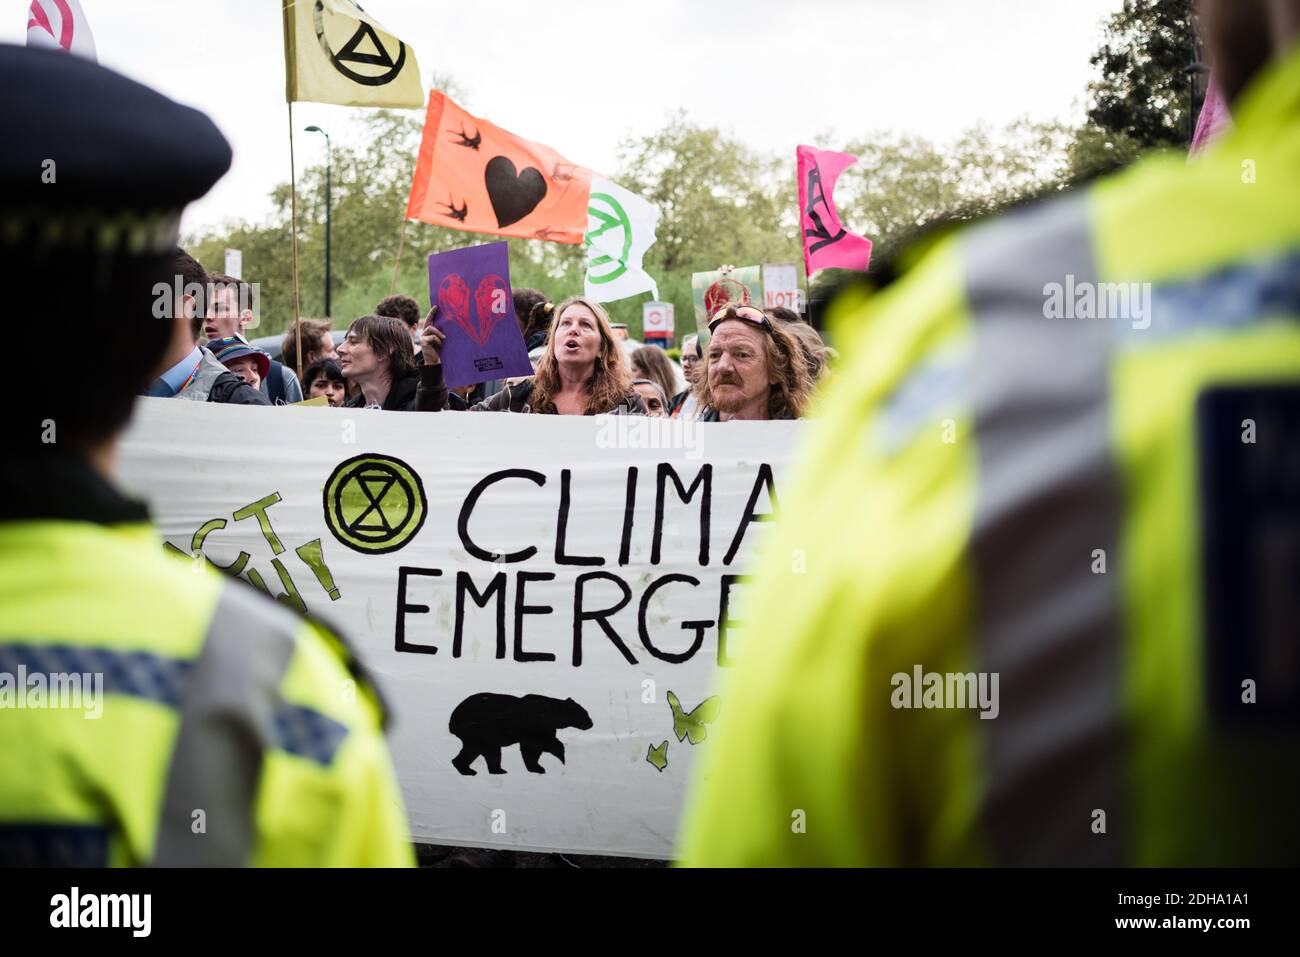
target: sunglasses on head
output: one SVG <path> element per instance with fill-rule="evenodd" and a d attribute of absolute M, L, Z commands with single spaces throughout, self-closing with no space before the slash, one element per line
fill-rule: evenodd
<path fill-rule="evenodd" d="M 773 331 L 770 319 L 760 310 L 751 306 L 740 306 L 729 304 L 715 314 L 708 323 L 708 329 L 711 334 L 718 324 L 729 319 L 738 319 L 759 325 L 769 332 Z"/>

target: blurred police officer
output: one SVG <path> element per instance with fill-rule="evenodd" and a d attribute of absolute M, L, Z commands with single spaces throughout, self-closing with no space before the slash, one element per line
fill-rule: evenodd
<path fill-rule="evenodd" d="M 173 299 L 167 263 L 183 206 L 205 193 L 230 165 L 230 147 L 206 117 L 93 63 L 59 53 L 0 45 L 0 114 L 6 118 L 6 146 L 0 157 L 0 265 L 12 354 L 38 370 L 67 362 L 69 346 L 57 338 L 71 316 L 94 331 L 97 348 L 77 378 L 41 373 L 29 385 L 13 387 L 0 494 L 0 865 L 386 865 L 412 862 L 407 826 L 381 729 L 383 709 L 374 690 L 339 640 L 240 583 L 164 552 L 140 505 L 123 496 L 110 481 L 115 449 L 137 393 L 160 373 L 176 319 L 159 318 L 154 306 Z"/>
<path fill-rule="evenodd" d="M 837 305 L 839 341 L 853 344 L 767 549 L 737 673 L 724 687 L 721 720 L 685 825 L 682 855 L 693 864 L 1293 864 L 1300 856 L 1300 653 L 1300 45 L 1300 0 L 1202 0 L 1201 13 L 1218 75 L 1232 98 L 1236 129 L 1190 165 L 1183 156 L 1153 158 L 1085 190 L 942 239 L 907 277 L 874 298 L 848 297 Z"/>

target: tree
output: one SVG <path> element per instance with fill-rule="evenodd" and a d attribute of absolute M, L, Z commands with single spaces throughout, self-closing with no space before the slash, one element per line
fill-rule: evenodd
<path fill-rule="evenodd" d="M 712 127 L 696 126 L 681 112 L 657 132 L 622 142 L 615 181 L 652 202 L 660 211 L 655 244 L 649 249 L 644 266 L 657 282 L 661 300 L 674 303 L 679 337 L 693 326 L 692 273 L 713 270 L 725 263 L 738 265 L 799 261 L 797 194 L 793 157 L 783 160 L 759 154 L 743 142 Z M 609 305 L 612 318 L 627 323 L 635 334 L 641 327 L 641 303 L 648 297 L 638 297 Z"/>
<path fill-rule="evenodd" d="M 653 202 L 661 211 L 656 238 L 644 265 L 658 283 L 660 298 L 675 305 L 679 338 L 693 327 L 692 274 L 730 263 L 801 262 L 794 155 L 767 156 L 713 127 L 696 125 L 680 113 L 659 130 L 621 143 L 615 181 Z M 862 159 L 843 175 L 835 197 L 847 226 L 872 238 L 879 256 L 927 223 L 952 214 L 977 215 L 1014 197 L 1047 188 L 1061 177 L 1070 133 L 1062 127 L 1021 122 L 1003 130 L 971 130 L 951 144 L 877 133 L 844 146 Z M 404 111 L 367 112 L 363 147 L 335 147 L 333 158 L 333 303 L 337 328 L 366 313 L 393 287 L 393 266 L 421 130 L 419 117 Z M 283 182 L 272 193 L 274 210 L 266 224 L 234 223 L 189 240 L 190 251 L 211 269 L 218 269 L 227 246 L 243 250 L 244 275 L 262 286 L 259 335 L 275 334 L 292 324 L 289 185 Z M 323 306 L 324 164 L 302 168 L 298 186 L 298 244 L 301 315 L 320 315 Z M 537 287 L 555 301 L 583 290 L 584 247 L 514 239 L 509 240 L 512 285 Z M 500 238 L 413 222 L 407 224 L 396 289 L 427 303 L 427 255 Z M 640 338 L 643 295 L 608 304 L 610 316 Z"/>
<path fill-rule="evenodd" d="M 939 144 L 918 137 L 881 133 L 847 145 L 846 149 L 860 159 L 842 175 L 836 201 L 847 226 L 872 238 L 876 248 L 872 256 L 885 253 L 920 229 L 940 219 L 971 218 L 987 213 L 1021 197 L 1037 194 L 1059 183 L 1066 175 L 1066 155 L 1072 132 L 1059 124 L 1021 120 L 997 131 L 982 127 L 972 128 L 950 143 Z"/>
<path fill-rule="evenodd" d="M 736 264 L 791 259 L 798 251 L 797 193 L 792 156 L 788 161 L 762 156 L 739 140 L 725 135 L 715 128 L 694 126 L 680 113 L 661 130 L 646 137 L 629 139 L 620 145 L 618 182 L 647 199 L 661 211 L 651 258 L 654 265 L 665 271 L 714 269 L 724 261 Z"/>
<path fill-rule="evenodd" d="M 1190 65 L 1200 62 L 1200 50 L 1196 36 L 1193 0 L 1124 0 L 1123 7 L 1107 21 L 1102 45 L 1090 60 L 1098 74 L 1089 87 L 1089 122 L 1102 131 L 1125 140 L 1141 149 L 1188 146 L 1203 90 L 1196 91 L 1196 75 L 1187 72 Z"/>

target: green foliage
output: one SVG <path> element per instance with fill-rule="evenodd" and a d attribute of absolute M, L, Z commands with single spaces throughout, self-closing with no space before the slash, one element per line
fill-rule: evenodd
<path fill-rule="evenodd" d="M 1090 123 L 1073 132 L 1073 140 L 1069 147 L 1069 169 L 1065 177 L 1071 181 L 1084 181 L 1125 167 L 1137 160 L 1144 150 L 1141 144 L 1125 134 L 1106 130 Z"/>
<path fill-rule="evenodd" d="M 979 217 L 1021 198 L 1047 193 L 1073 180 L 1125 165 L 1150 146 L 1180 142 L 1186 107 L 1184 67 L 1190 59 L 1188 0 L 1129 0 L 1107 24 L 1105 41 L 1093 60 L 1100 74 L 1091 86 L 1090 122 L 1081 129 L 1021 120 L 1003 129 L 974 128 L 947 144 L 895 133 L 875 133 L 840 142 L 860 159 L 842 175 L 835 196 L 846 226 L 874 240 L 873 261 L 883 261 L 934 224 Z M 694 330 L 691 274 L 724 264 L 801 263 L 794 156 L 763 155 L 741 140 L 677 114 L 662 129 L 620 143 L 616 181 L 654 203 L 661 212 L 656 239 L 644 265 L 658 283 L 660 298 L 675 305 L 679 339 Z M 400 241 L 403 253 L 394 288 L 428 303 L 426 260 L 430 254 L 501 238 L 411 222 L 402 236 L 402 220 L 421 134 L 421 116 L 409 112 L 380 110 L 362 113 L 367 134 L 362 147 L 333 150 L 333 305 L 337 328 L 366 313 L 394 287 L 393 266 Z M 239 222 L 188 239 L 191 251 L 211 269 L 221 269 L 225 247 L 242 249 L 245 275 L 262 286 L 262 335 L 278 332 L 292 323 L 290 216 L 291 194 L 286 182 L 273 190 L 274 211 L 266 224 Z M 297 195 L 300 310 L 304 317 L 323 313 L 325 165 L 319 148 L 297 152 L 315 160 L 300 169 Z M 511 283 L 538 288 L 554 301 L 583 290 L 584 247 L 510 239 Z M 632 337 L 642 338 L 641 308 L 649 293 L 608 305 L 612 320 L 626 324 Z M 843 276 L 831 269 L 818 274 L 808 294 L 814 298 Z M 451 80 L 435 77 L 435 85 L 463 101 L 464 95 Z"/>
<path fill-rule="evenodd" d="M 1089 121 L 1096 128 L 1142 148 L 1186 147 L 1190 140 L 1190 131 L 1203 91 L 1189 93 L 1188 66 L 1199 59 L 1194 30 L 1194 3 L 1190 0 L 1125 0 L 1122 8 L 1107 21 L 1102 45 L 1090 60 L 1099 73 L 1089 87 L 1090 100 Z"/>
<path fill-rule="evenodd" d="M 859 157 L 859 162 L 844 173 L 836 193 L 842 218 L 854 229 L 874 239 L 873 256 L 887 256 L 917 232 L 938 221 L 954 218 L 967 219 L 984 215 L 1019 198 L 1048 190 L 1067 177 L 1071 133 L 1065 126 L 1020 120 L 997 132 L 981 127 L 970 129 L 952 143 L 938 144 L 914 136 L 884 135 L 849 143 L 845 149 Z"/>
<path fill-rule="evenodd" d="M 656 240 L 645 265 L 658 282 L 660 298 L 675 305 L 679 338 L 694 330 L 691 274 L 727 263 L 801 262 L 794 157 L 765 156 L 715 128 L 696 126 L 680 115 L 656 133 L 623 142 L 615 180 L 652 201 L 662 210 Z M 1049 181 L 1063 168 L 1068 131 L 1024 122 L 1000 134 L 977 129 L 945 147 L 911 137 L 871 136 L 845 147 L 863 158 L 843 176 L 837 197 L 846 223 L 872 237 L 880 247 L 956 207 L 984 208 Z M 372 111 L 366 117 L 366 149 L 336 148 L 333 154 L 333 307 L 338 327 L 369 311 L 390 290 L 405 204 L 420 136 L 420 119 L 404 112 Z M 290 192 L 286 182 L 273 191 L 274 212 L 268 224 L 240 223 L 190 239 L 191 252 L 211 269 L 221 269 L 225 247 L 242 249 L 245 276 L 262 284 L 261 334 L 277 333 L 292 323 L 290 221 Z M 300 170 L 298 196 L 300 314 L 319 317 L 323 311 L 325 165 L 319 161 Z M 583 290 L 584 259 L 582 246 L 510 239 L 511 283 L 539 288 L 554 301 Z M 427 303 L 427 255 L 500 238 L 413 222 L 407 224 L 396 289 Z M 642 337 L 641 306 L 648 294 L 609 304 L 612 320 L 626 323 L 633 338 Z"/>
<path fill-rule="evenodd" d="M 650 249 L 644 266 L 657 282 L 661 301 L 674 303 L 678 337 L 694 330 L 691 273 L 715 269 L 722 264 L 745 265 L 768 262 L 800 262 L 797 218 L 797 193 L 793 156 L 784 161 L 763 155 L 715 128 L 695 126 L 681 112 L 662 129 L 645 137 L 629 139 L 621 143 L 615 181 L 652 202 L 660 211 L 655 243 Z M 614 321 L 626 322 L 634 338 L 641 337 L 641 304 L 649 295 L 609 304 Z"/>
<path fill-rule="evenodd" d="M 366 113 L 366 149 L 334 148 L 332 160 L 332 304 L 337 327 L 372 311 L 376 301 L 389 294 L 399 241 L 403 248 L 396 289 L 428 303 L 426 262 L 428 254 L 501 239 L 497 237 L 455 231 L 415 222 L 407 223 L 405 241 L 401 240 L 402 221 L 421 134 L 421 119 L 406 112 L 379 110 Z M 242 223 L 189 239 L 190 251 L 211 270 L 221 270 L 225 247 L 243 250 L 243 275 L 262 284 L 261 334 L 273 334 L 292 324 L 292 256 L 290 233 L 291 192 L 286 182 L 274 189 L 272 222 L 264 226 Z M 300 170 L 297 199 L 300 311 L 304 317 L 324 314 L 325 163 L 321 162 Z M 581 251 L 575 247 L 510 240 L 512 279 L 515 285 L 537 285 L 556 297 L 581 290 Z"/>
<path fill-rule="evenodd" d="M 627 140 L 621 145 L 618 180 L 629 189 L 645 197 L 661 211 L 656 242 L 648 255 L 652 265 L 665 272 L 714 270 L 720 263 L 749 264 L 770 261 L 788 262 L 798 257 L 797 189 L 791 157 L 784 161 L 759 155 L 742 142 L 723 135 L 718 129 L 693 126 L 681 113 L 663 129 L 644 138 Z"/>

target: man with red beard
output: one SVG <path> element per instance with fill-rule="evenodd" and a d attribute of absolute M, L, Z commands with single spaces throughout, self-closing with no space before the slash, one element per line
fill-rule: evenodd
<path fill-rule="evenodd" d="M 807 407 L 811 385 L 805 361 L 796 341 L 759 310 L 751 306 L 729 304 L 717 312 L 708 323 L 710 337 L 693 387 L 701 410 L 700 421 L 713 422 L 745 420 L 796 419 L 802 417 Z"/>

